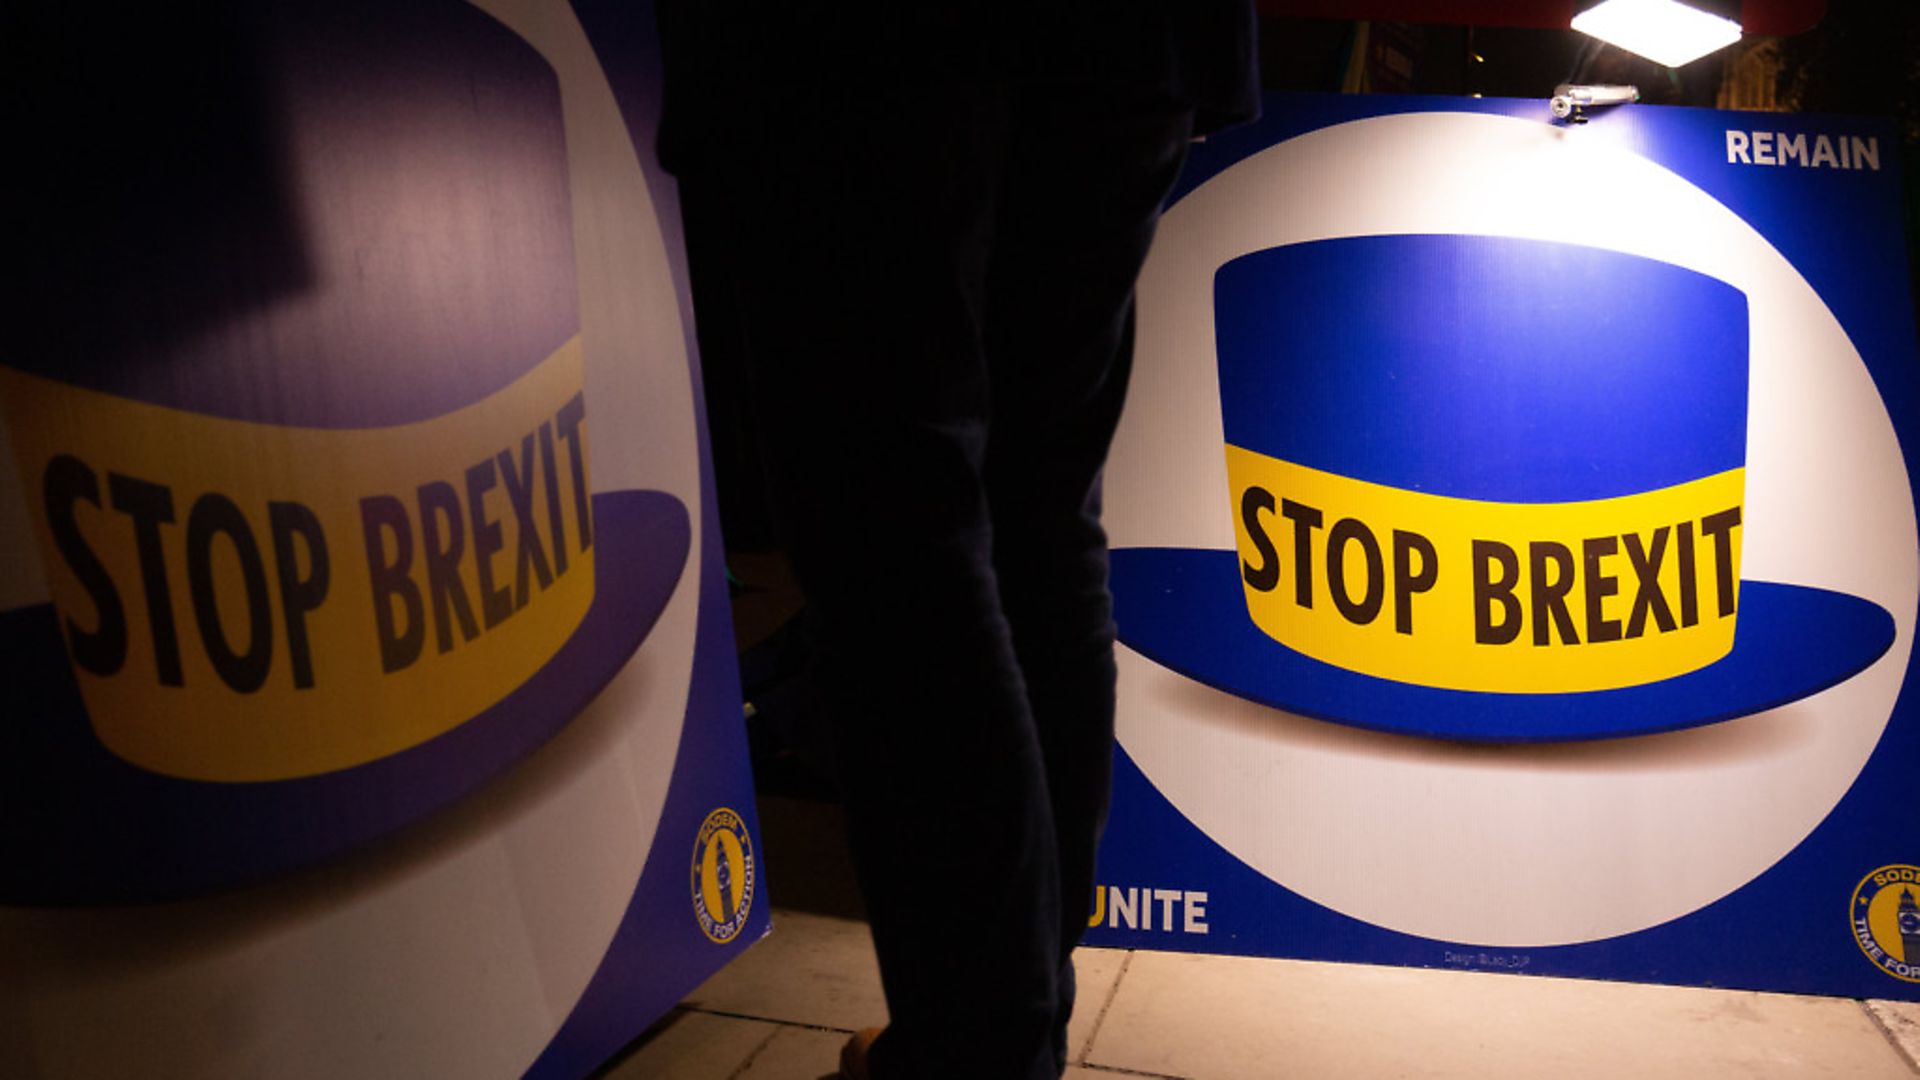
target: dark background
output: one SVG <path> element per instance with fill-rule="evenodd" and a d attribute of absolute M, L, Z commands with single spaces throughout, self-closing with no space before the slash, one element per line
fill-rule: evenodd
<path fill-rule="evenodd" d="M 1818 15 L 1809 29 L 1784 37 L 1748 35 L 1737 44 L 1673 70 L 1567 29 L 1316 18 L 1271 12 L 1353 9 L 1468 12 L 1485 21 L 1554 22 L 1561 17 L 1552 3 L 1367 0 L 1261 0 L 1259 47 L 1262 82 L 1268 91 L 1366 92 L 1540 98 L 1543 121 L 1552 89 L 1561 82 L 1633 84 L 1646 104 L 1880 116 L 1898 124 L 1909 267 L 1920 264 L 1920 183 L 1920 3 L 1882 0 L 1827 0 L 1823 14 L 1817 0 L 1773 0 L 1768 13 L 1749 12 L 1748 23 L 1796 24 Z M 701 206 L 687 206 L 690 250 L 724 532 L 731 552 L 767 553 L 775 546 L 762 504 L 758 446 L 737 394 L 738 344 L 728 335 L 725 289 L 712 287 L 719 272 L 702 244 Z"/>

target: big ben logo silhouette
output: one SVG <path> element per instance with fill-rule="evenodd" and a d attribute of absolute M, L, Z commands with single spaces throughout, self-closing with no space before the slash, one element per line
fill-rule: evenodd
<path fill-rule="evenodd" d="M 1912 888 L 1905 888 L 1902 893 L 1897 913 L 1897 923 L 1903 947 L 1903 959 L 1909 964 L 1920 963 L 1920 903 L 1916 903 Z"/>

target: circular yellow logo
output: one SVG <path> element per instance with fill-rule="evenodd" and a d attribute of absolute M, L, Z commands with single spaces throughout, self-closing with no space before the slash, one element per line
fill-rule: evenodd
<path fill-rule="evenodd" d="M 722 807 L 709 814 L 700 828 L 694 849 L 692 864 L 692 896 L 696 918 L 708 939 L 723 944 L 732 941 L 745 926 L 755 894 L 755 870 L 751 839 L 744 821 L 735 811 Z"/>
<path fill-rule="evenodd" d="M 1855 940 L 1869 960 L 1889 975 L 1909 982 L 1920 983 L 1920 867 L 1904 864 L 1893 864 L 1881 868 L 1864 877 L 1854 891 L 1850 908 L 1850 920 Z"/>

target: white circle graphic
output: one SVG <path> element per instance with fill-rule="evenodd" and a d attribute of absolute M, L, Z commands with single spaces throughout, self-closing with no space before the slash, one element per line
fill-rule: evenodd
<path fill-rule="evenodd" d="M 1231 166 L 1169 210 L 1140 281 L 1135 382 L 1107 472 L 1108 527 L 1113 547 L 1234 548 L 1213 348 L 1212 273 L 1231 258 L 1270 247 L 1345 236 L 1436 233 L 1532 238 L 1608 249 L 1676 264 L 1728 282 L 1748 296 L 1751 346 L 1743 578 L 1840 590 L 1876 602 L 1895 615 L 1896 642 L 1868 671 L 1825 692 L 1770 711 L 1689 731 L 1586 743 L 1519 747 L 1457 744 L 1350 729 L 1259 706 L 1182 677 L 1122 648 L 1118 739 L 1153 784 L 1205 834 L 1264 876 L 1315 902 L 1377 926 L 1445 941 L 1527 948 L 1598 940 L 1647 928 L 1699 909 L 1748 883 L 1799 844 L 1850 789 L 1887 724 L 1908 663 L 1920 578 L 1913 498 L 1892 423 L 1859 355 L 1817 293 L 1749 224 L 1681 177 L 1633 153 L 1604 125 L 1572 129 L 1475 113 L 1416 113 L 1343 123 L 1292 139 Z M 1579 281 L 1540 281 L 1541 290 L 1581 288 Z M 1633 315 L 1596 310 L 1596 322 Z M 1404 302 L 1420 304 L 1416 282 Z"/>

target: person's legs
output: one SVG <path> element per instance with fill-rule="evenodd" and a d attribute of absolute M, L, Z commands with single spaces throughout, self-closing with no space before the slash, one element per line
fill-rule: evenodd
<path fill-rule="evenodd" d="M 1011 103 L 1004 88 L 982 83 L 871 97 L 822 94 L 767 102 L 770 113 L 733 132 L 727 168 L 692 181 L 716 184 L 729 206 L 752 384 L 779 530 L 810 603 L 819 682 L 832 713 L 850 838 L 887 991 L 891 1024 L 870 1055 L 874 1077 L 1053 1077 L 1062 1069 L 1072 992 L 1071 949 L 1084 927 L 1110 774 L 1113 666 L 1097 478 L 1124 393 L 1131 290 L 1159 205 L 1185 146 L 1186 117 L 1173 107 L 1116 108 L 1111 93 L 1038 90 Z"/>
<path fill-rule="evenodd" d="M 1057 83 L 1026 87 L 1017 97 L 988 276 L 986 338 L 994 405 L 986 468 L 1000 590 L 1043 753 L 1060 869 L 1059 964 L 1056 1052 L 1064 1069 L 1066 1024 L 1073 1007 L 1072 949 L 1085 930 L 1092 898 L 1095 853 L 1107 813 L 1111 777 L 1115 669 L 1105 535 L 1100 524 L 1100 475 L 1124 398 L 1132 348 L 1132 290 L 1164 197 L 1184 156 L 1191 125 L 1190 111 L 1170 103 L 1126 100 L 1111 88 Z"/>
<path fill-rule="evenodd" d="M 804 118 L 770 118 L 747 168 L 729 181 L 742 242 L 750 250 L 740 307 L 749 320 L 751 368 L 777 521 L 810 607 L 820 688 L 831 712 L 848 829 L 887 993 L 891 1022 L 869 1057 L 874 1078 L 1038 1078 L 1058 1075 L 1050 1046 L 1057 995 L 1058 867 L 1043 762 L 992 565 L 992 527 L 980 472 L 989 440 L 990 387 L 978 336 L 1005 98 L 990 85 L 918 91 L 909 99 L 812 101 Z"/>

